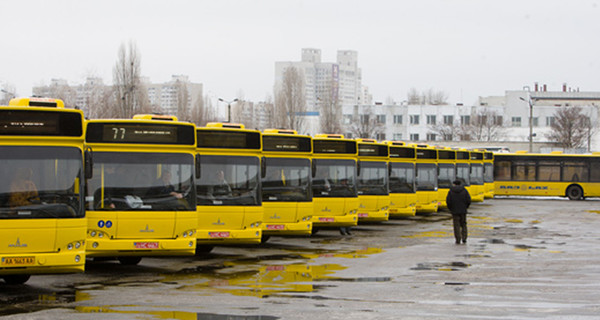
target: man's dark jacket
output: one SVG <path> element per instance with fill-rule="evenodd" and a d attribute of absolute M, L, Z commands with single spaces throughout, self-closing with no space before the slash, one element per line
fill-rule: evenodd
<path fill-rule="evenodd" d="M 467 209 L 471 203 L 471 198 L 469 192 L 462 186 L 453 185 L 451 188 L 446 198 L 446 202 L 448 207 L 452 214 L 467 214 Z"/>

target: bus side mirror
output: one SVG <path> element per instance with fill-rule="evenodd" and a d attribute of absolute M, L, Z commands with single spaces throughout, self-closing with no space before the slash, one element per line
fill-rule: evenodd
<path fill-rule="evenodd" d="M 84 153 L 84 177 L 87 181 L 87 179 L 92 179 L 93 177 L 93 160 L 92 151 L 89 147 Z"/>
<path fill-rule="evenodd" d="M 360 176 L 361 168 L 361 162 L 359 159 L 357 162 L 357 176 Z"/>
<path fill-rule="evenodd" d="M 312 178 L 315 178 L 316 176 L 316 170 L 317 172 L 316 164 L 313 159 L 312 161 L 311 159 L 311 172 Z"/>
<path fill-rule="evenodd" d="M 266 162 L 266 158 L 263 156 L 261 159 L 261 178 L 265 178 L 266 176 L 266 167 L 267 163 Z"/>
<path fill-rule="evenodd" d="M 388 177 L 391 177 L 392 173 L 392 164 L 390 163 L 388 163 Z"/>
<path fill-rule="evenodd" d="M 201 158 L 200 154 L 196 154 L 195 161 L 195 175 L 196 179 L 200 179 L 201 177 Z"/>

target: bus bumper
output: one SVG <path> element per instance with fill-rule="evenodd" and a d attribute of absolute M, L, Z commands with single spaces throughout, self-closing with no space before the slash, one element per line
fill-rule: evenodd
<path fill-rule="evenodd" d="M 275 236 L 297 236 L 310 235 L 312 232 L 312 223 L 309 219 L 305 221 L 301 221 L 294 223 L 263 223 L 262 228 L 262 232 L 264 235 Z"/>
<path fill-rule="evenodd" d="M 344 215 L 338 216 L 313 216 L 312 219 L 313 227 L 343 227 L 356 226 L 358 221 L 358 217 L 357 213 L 349 213 Z"/>
<path fill-rule="evenodd" d="M 362 212 L 358 212 L 358 218 L 359 222 L 377 222 L 388 221 L 389 219 L 389 211 L 386 207 L 386 209 L 375 211 Z"/>
<path fill-rule="evenodd" d="M 83 250 L 78 250 L 64 253 L 53 253 L 41 254 L 37 253 L 27 254 L 2 254 L 0 264 L 0 276 L 5 275 L 36 274 L 74 273 L 84 272 L 86 252 Z M 7 265 L 9 258 L 22 258 L 24 257 L 35 257 L 35 261 L 30 264 L 21 264 L 15 265 L 11 264 Z"/>
<path fill-rule="evenodd" d="M 87 257 L 107 257 L 130 256 L 168 256 L 191 255 L 195 255 L 195 239 L 193 236 L 179 239 L 110 239 L 88 238 L 86 247 Z"/>
<path fill-rule="evenodd" d="M 437 212 L 438 210 L 438 201 L 436 200 L 429 203 L 421 204 L 417 204 L 416 208 L 416 212 L 419 213 L 424 213 Z"/>
<path fill-rule="evenodd" d="M 240 244 L 261 244 L 262 232 L 260 225 L 259 227 L 249 228 L 242 230 L 197 230 L 197 244 L 202 245 L 217 245 Z"/>

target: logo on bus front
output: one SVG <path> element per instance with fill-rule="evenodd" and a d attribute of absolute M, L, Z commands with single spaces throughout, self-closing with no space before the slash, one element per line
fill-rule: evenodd
<path fill-rule="evenodd" d="M 18 238 L 17 237 L 16 243 L 12 244 L 9 244 L 8 247 L 27 247 L 29 246 L 25 243 L 20 243 L 20 239 Z"/>

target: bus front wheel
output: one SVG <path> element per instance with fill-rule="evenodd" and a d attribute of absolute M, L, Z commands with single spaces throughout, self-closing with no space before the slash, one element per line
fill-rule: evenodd
<path fill-rule="evenodd" d="M 118 257 L 119 262 L 123 265 L 137 265 L 142 259 L 142 257 Z"/>
<path fill-rule="evenodd" d="M 583 197 L 583 192 L 581 188 L 581 187 L 573 185 L 571 186 L 569 186 L 566 192 L 567 193 L 567 197 L 571 200 L 581 200 Z"/>
<path fill-rule="evenodd" d="M 3 277 L 4 281 L 8 284 L 14 285 L 19 284 L 23 284 L 29 280 L 30 276 L 31 275 L 8 275 Z"/>

